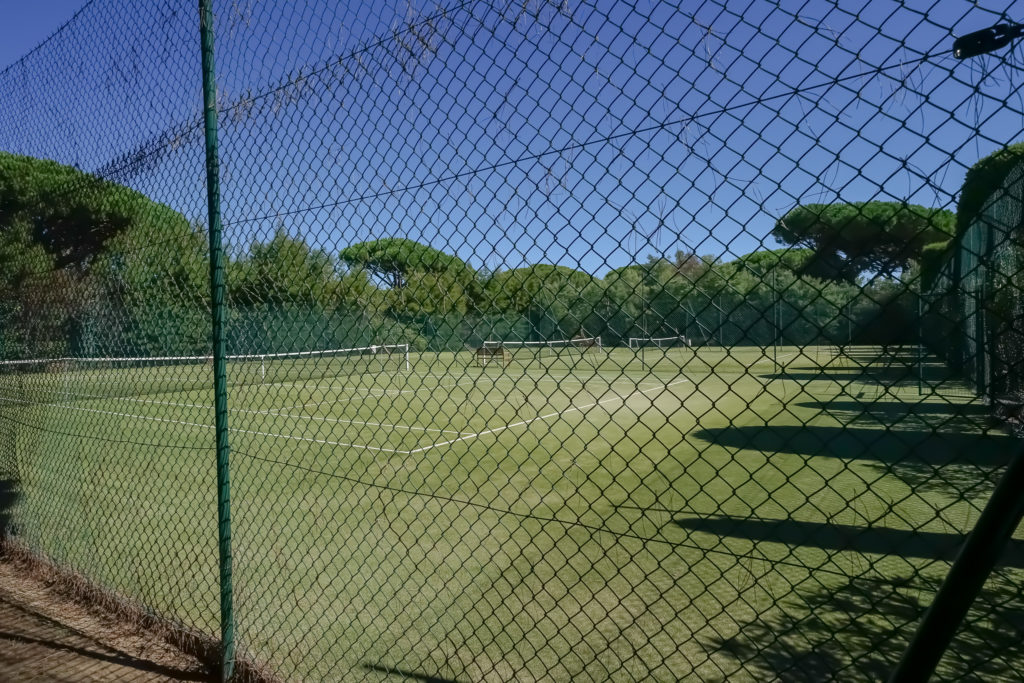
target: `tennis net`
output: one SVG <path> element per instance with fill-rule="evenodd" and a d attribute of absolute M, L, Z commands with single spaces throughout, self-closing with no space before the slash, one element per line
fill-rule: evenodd
<path fill-rule="evenodd" d="M 554 355 L 566 351 L 581 351 L 598 350 L 602 348 L 601 338 L 597 337 L 540 341 L 522 341 L 492 340 L 483 342 L 483 347 L 488 349 L 501 348 L 514 353 L 520 351 L 545 355 Z"/>
<path fill-rule="evenodd" d="M 676 336 L 653 338 L 629 338 L 628 341 L 629 348 L 636 350 L 643 348 L 660 348 L 664 349 L 677 348 L 687 348 L 693 346 L 692 339 L 681 335 Z"/>
<path fill-rule="evenodd" d="M 0 399 L 34 403 L 110 397 L 209 390 L 212 386 L 213 356 L 163 356 L 159 357 L 116 357 L 80 358 L 72 357 L 6 361 L 0 362 Z M 228 386 L 271 384 L 327 379 L 340 376 L 372 373 L 410 371 L 411 364 L 408 344 L 387 344 L 354 348 L 226 356 Z"/>

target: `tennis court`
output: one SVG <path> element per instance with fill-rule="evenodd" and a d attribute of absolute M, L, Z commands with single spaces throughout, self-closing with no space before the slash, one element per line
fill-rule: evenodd
<path fill-rule="evenodd" d="M 606 420 L 629 401 L 656 402 L 669 395 L 680 399 L 689 380 L 683 374 L 671 375 L 671 357 L 657 373 L 640 363 L 633 373 L 623 373 L 630 354 L 615 359 L 601 348 L 561 350 L 557 352 L 516 351 L 516 364 L 505 369 L 475 367 L 471 354 L 416 354 L 414 365 L 406 344 L 357 349 L 231 357 L 228 366 L 229 383 L 233 386 L 230 432 L 251 442 L 272 440 L 321 452 L 341 448 L 393 455 L 416 455 L 440 448 L 470 448 L 477 440 L 493 441 L 506 431 L 528 431 L 532 424 L 562 421 Z M 8 366 L 3 400 L 43 406 L 76 426 L 75 433 L 103 432 L 105 416 L 137 423 L 136 430 L 178 443 L 207 443 L 214 422 L 207 379 L 213 368 L 202 357 L 144 359 L 61 359 Z"/>
<path fill-rule="evenodd" d="M 723 611 L 757 575 L 762 585 L 806 581 L 809 566 L 822 567 L 818 577 L 839 578 L 882 562 L 937 581 L 942 565 L 912 549 L 851 541 L 837 554 L 829 541 L 759 533 L 756 524 L 788 524 L 798 536 L 807 529 L 849 529 L 850 538 L 897 537 L 908 529 L 940 535 L 968 528 L 1002 459 L 967 400 L 943 394 L 937 373 L 922 398 L 912 365 L 889 364 L 878 349 L 716 347 L 645 349 L 587 347 L 513 353 L 509 363 L 479 365 L 474 352 L 338 352 L 234 359 L 229 365 L 236 588 L 245 601 L 251 637 L 272 652 L 289 652 L 288 634 L 313 633 L 316 650 L 304 653 L 299 669 L 311 677 L 390 664 L 393 651 L 426 662 L 447 651 L 474 672 L 496 666 L 525 675 L 573 678 L 602 670 L 609 662 L 576 662 L 568 640 L 539 644 L 533 658 L 495 644 L 449 643 L 435 624 L 453 614 L 470 627 L 508 635 L 534 621 L 555 632 L 580 627 L 582 642 L 621 658 L 649 676 L 712 674 L 728 661 L 724 643 L 710 659 L 689 635 L 746 642 L 742 619 L 764 619 L 772 598 Z M 215 582 L 216 556 L 214 517 L 194 514 L 215 506 L 212 394 L 195 386 L 213 371 L 203 359 L 85 369 L 86 363 L 51 362 L 28 371 L 0 373 L 1 398 L 16 422 L 24 498 L 20 535 L 47 546 L 54 560 L 72 562 L 116 589 L 198 623 L 216 624 Z M 828 582 L 819 615 L 845 610 L 843 592 L 862 587 Z M 606 576 L 620 576 L 629 611 L 606 611 Z M 950 502 L 947 487 L 964 477 L 981 482 L 972 496 Z M 82 522 L 74 535 L 47 535 L 70 511 Z M 479 611 L 479 604 L 520 603 L 523 611 Z M 630 642 L 663 642 L 663 652 L 638 652 Z M 805 619 L 806 607 L 788 605 L 777 617 Z M 364 618 L 393 614 L 382 627 L 369 628 Z M 836 656 L 867 656 L 850 642 Z M 134 565 L 105 561 L 128 552 Z M 368 566 L 380 568 L 379 580 L 362 573 Z"/>

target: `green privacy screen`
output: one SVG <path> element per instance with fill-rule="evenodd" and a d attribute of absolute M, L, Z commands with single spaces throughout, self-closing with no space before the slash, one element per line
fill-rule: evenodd
<path fill-rule="evenodd" d="M 409 2 L 213 1 L 225 296 L 223 358 L 211 342 L 210 252 L 199 10 L 189 2 L 93 0 L 40 46 L 0 71 L 0 517 L 7 545 L 39 556 L 180 627 L 218 640 L 222 624 L 213 374 L 219 360 L 226 368 L 235 647 L 256 671 L 290 680 L 883 680 L 894 667 L 1014 451 L 1022 398 L 1021 169 L 1014 144 L 1024 137 L 1019 44 L 958 61 L 952 39 L 1024 17 L 1021 2 L 826 3 Z M 1023 667 L 1024 535 L 1016 532 L 938 667 L 942 679 L 1013 679 Z"/>

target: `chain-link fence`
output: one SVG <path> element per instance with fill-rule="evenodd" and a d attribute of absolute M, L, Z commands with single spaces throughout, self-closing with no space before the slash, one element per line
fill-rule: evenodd
<path fill-rule="evenodd" d="M 547 680 L 879 680 L 892 671 L 1015 450 L 1021 388 L 1021 168 L 1003 163 L 1024 133 L 1018 29 L 1024 3 L 797 3 L 381 2 L 213 0 L 214 107 L 204 108 L 199 9 L 173 1 L 93 0 L 44 43 L 0 74 L 0 521 L 8 541 L 186 629 L 230 642 L 226 655 L 284 679 Z M 1015 533 L 938 666 L 941 678 L 1012 680 L 1024 669 L 1024 534 Z M 954 56 L 954 36 L 991 29 Z"/>

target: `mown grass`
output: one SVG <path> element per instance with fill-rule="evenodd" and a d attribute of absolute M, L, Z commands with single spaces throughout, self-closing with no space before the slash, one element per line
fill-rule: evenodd
<path fill-rule="evenodd" d="M 412 373 L 388 371 L 233 387 L 231 405 L 233 536 L 238 635 L 243 648 L 292 679 L 387 679 L 390 672 L 452 680 L 687 678 L 818 680 L 833 673 L 846 680 L 883 678 L 929 600 L 1013 448 L 1011 438 L 987 427 L 985 412 L 930 359 L 921 386 L 912 352 L 814 347 L 648 351 L 643 360 L 627 349 L 538 357 L 503 368 L 477 368 L 470 353 L 414 354 Z M 5 428 L 15 436 L 21 494 L 12 518 L 30 545 L 154 609 L 211 632 L 217 632 L 215 476 L 210 392 L 198 390 L 154 395 L 4 404 Z M 973 613 L 974 623 L 942 663 L 947 676 L 977 668 L 986 677 L 1012 677 L 1021 668 L 1023 552 L 1015 545 Z"/>

